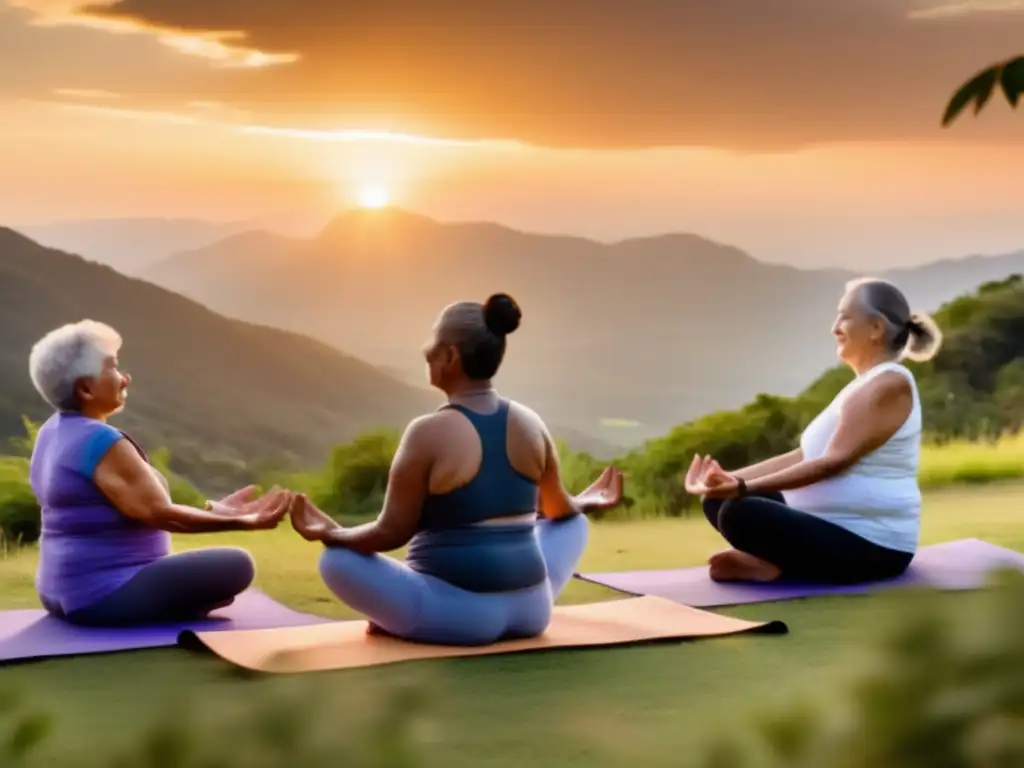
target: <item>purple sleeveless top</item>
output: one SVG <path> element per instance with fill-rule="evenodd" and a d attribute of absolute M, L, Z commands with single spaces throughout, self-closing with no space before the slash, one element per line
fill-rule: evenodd
<path fill-rule="evenodd" d="M 94 469 L 111 447 L 120 439 L 129 439 L 125 434 L 103 422 L 76 414 L 56 413 L 40 428 L 30 464 L 30 482 L 41 508 L 40 559 L 36 577 L 36 588 L 44 605 L 59 607 L 65 614 L 91 605 L 120 588 L 144 566 L 170 553 L 170 534 L 133 521 L 112 505 L 93 480 Z"/>

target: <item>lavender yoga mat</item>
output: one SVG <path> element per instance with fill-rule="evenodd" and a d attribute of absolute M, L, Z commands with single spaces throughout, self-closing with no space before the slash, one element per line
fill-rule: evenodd
<path fill-rule="evenodd" d="M 673 570 L 654 570 L 608 573 L 576 574 L 576 578 L 608 587 L 628 594 L 657 596 L 693 607 L 704 608 L 778 601 L 818 596 L 863 594 L 902 587 L 927 587 L 948 591 L 978 589 L 985 585 L 990 574 L 998 569 L 1013 568 L 1024 571 L 1024 555 L 977 539 L 966 539 L 922 547 L 905 573 L 896 579 L 856 585 L 828 586 L 797 582 L 779 582 L 768 584 L 742 583 L 716 583 L 709 578 L 706 566 Z"/>
<path fill-rule="evenodd" d="M 326 623 L 330 620 L 313 615 L 294 611 L 278 603 L 259 590 L 252 588 L 241 594 L 231 606 L 210 613 L 207 619 L 179 623 L 120 629 L 77 627 L 50 616 L 41 610 L 21 610 L 0 612 L 0 662 L 175 646 L 181 633 L 186 630 L 198 631 L 241 630 L 289 627 Z"/>

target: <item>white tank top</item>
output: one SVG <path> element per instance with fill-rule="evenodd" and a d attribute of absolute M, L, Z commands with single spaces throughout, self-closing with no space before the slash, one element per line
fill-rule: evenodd
<path fill-rule="evenodd" d="M 913 373 L 901 364 L 893 362 L 880 364 L 854 379 L 834 399 L 807 427 L 801 437 L 800 445 L 806 461 L 822 457 L 837 427 L 843 402 L 851 395 L 883 372 L 896 371 L 909 378 L 913 395 L 913 407 L 907 419 L 889 440 L 840 474 L 803 488 L 786 491 L 783 495 L 790 506 L 838 525 L 880 546 L 904 552 L 915 552 L 919 541 L 921 496 L 917 479 L 919 462 L 922 420 L 919 396 Z"/>

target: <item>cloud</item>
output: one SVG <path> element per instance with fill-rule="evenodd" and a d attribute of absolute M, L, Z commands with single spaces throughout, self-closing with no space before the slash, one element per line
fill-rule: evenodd
<path fill-rule="evenodd" d="M 922 20 L 955 18 L 978 14 L 993 14 L 1024 12 L 1024 0 L 963 0 L 959 2 L 950 2 L 910 11 L 908 15 L 909 18 Z"/>
<path fill-rule="evenodd" d="M 242 30 L 186 29 L 151 23 L 143 19 L 107 14 L 108 8 L 118 5 L 117 0 L 102 0 L 92 5 L 75 0 L 10 0 L 10 6 L 30 11 L 34 15 L 32 23 L 42 26 L 80 26 L 120 34 L 144 34 L 153 36 L 159 43 L 180 53 L 206 59 L 224 68 L 259 68 L 292 63 L 298 60 L 300 54 L 293 52 L 267 52 L 244 44 L 249 36 Z"/>
<path fill-rule="evenodd" d="M 54 95 L 67 98 L 91 101 L 106 100 L 115 100 L 120 99 L 122 95 L 114 92 L 96 89 L 72 88 L 55 88 L 53 91 Z"/>
<path fill-rule="evenodd" d="M 985 14 L 976 1 L 970 24 L 956 22 L 965 2 L 921 8 L 924 0 L 572 0 L 495 3 L 466 0 L 319 0 L 103 0 L 86 6 L 79 0 L 14 0 L 35 11 L 38 23 L 80 24 L 114 32 L 154 35 L 185 62 L 198 56 L 221 67 L 187 69 L 187 92 L 180 82 L 164 87 L 127 71 L 108 86 L 142 102 L 163 98 L 216 102 L 254 116 L 255 124 L 298 126 L 311 139 L 370 129 L 412 136 L 443 136 L 455 141 L 508 140 L 551 147 L 620 148 L 699 146 L 748 151 L 785 151 L 831 142 L 887 141 L 972 135 L 981 121 L 963 122 L 944 134 L 938 124 L 951 91 L 971 73 L 992 61 L 1018 53 L 1024 34 L 1024 15 L 990 12 L 997 1 L 1007 11 L 1010 0 L 989 0 Z M 1019 116 L 995 108 L 982 118 L 994 135 L 1020 137 Z M 945 14 L 950 23 L 921 24 Z"/>
<path fill-rule="evenodd" d="M 233 131 L 242 134 L 328 143 L 375 143 L 474 148 L 487 147 L 493 149 L 520 149 L 522 145 L 514 141 L 462 140 L 387 131 L 310 129 L 297 126 L 259 124 L 251 121 L 251 116 L 214 102 L 195 101 L 187 103 L 185 111 L 181 111 L 110 106 L 103 104 L 53 100 L 37 102 L 52 108 L 106 118 L 192 126 L 205 125 L 216 129 Z M 89 92 L 60 88 L 58 94 L 75 98 L 82 97 Z"/>

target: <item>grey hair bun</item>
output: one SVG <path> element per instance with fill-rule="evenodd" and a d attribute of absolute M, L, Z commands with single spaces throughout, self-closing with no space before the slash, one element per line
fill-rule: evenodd
<path fill-rule="evenodd" d="M 909 334 L 908 341 L 903 353 L 903 357 L 915 362 L 925 362 L 935 357 L 941 347 L 943 336 L 939 327 L 929 315 L 916 312 L 912 314 L 908 324 Z"/>
<path fill-rule="evenodd" d="M 512 297 L 502 292 L 489 297 L 483 307 L 485 324 L 489 331 L 499 337 L 503 337 L 514 332 L 519 326 L 522 315 L 520 308 Z"/>

